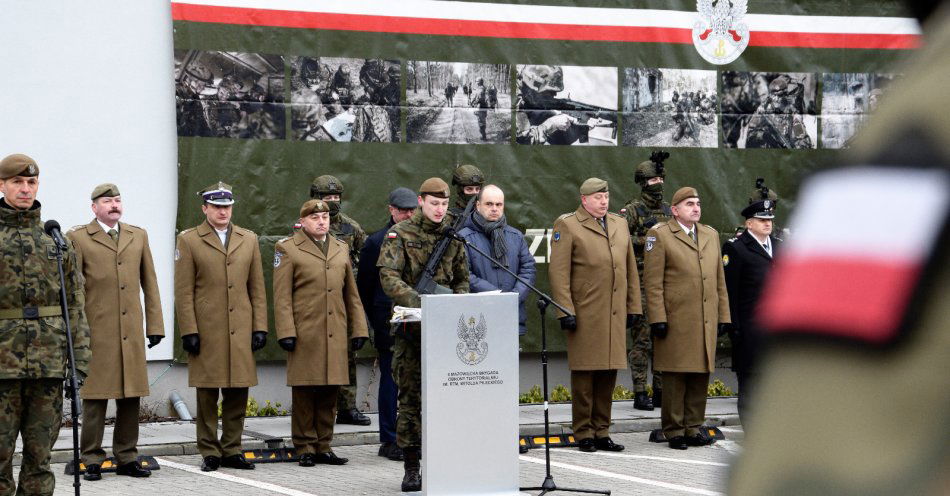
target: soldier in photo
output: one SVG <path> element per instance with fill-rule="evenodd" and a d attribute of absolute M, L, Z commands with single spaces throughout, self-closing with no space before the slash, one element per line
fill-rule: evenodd
<path fill-rule="evenodd" d="M 68 397 L 72 398 L 69 386 L 67 341 L 60 297 L 61 285 L 54 240 L 44 232 L 40 204 L 36 199 L 39 183 L 39 167 L 33 159 L 23 154 L 12 154 L 0 160 L 0 270 L 0 324 L 4 332 L 0 336 L 0 487 L 0 494 L 53 495 L 56 479 L 50 468 L 51 450 L 58 437 L 63 415 L 64 377 Z M 84 309 L 83 277 L 73 249 L 69 248 L 63 254 L 63 268 L 66 286 L 65 290 L 72 333 L 77 384 L 81 385 L 87 373 L 90 357 L 89 332 Z M 18 483 L 13 480 L 13 462 L 18 435 L 23 443 Z"/>
<path fill-rule="evenodd" d="M 331 139 L 322 126 L 329 119 L 343 111 L 338 99 L 334 99 L 329 89 L 330 68 L 314 58 L 302 57 L 300 61 L 298 70 L 299 84 L 295 85 L 291 96 L 292 106 L 292 127 L 295 131 L 295 139 L 309 141 Z"/>
<path fill-rule="evenodd" d="M 729 297 L 730 313 L 734 324 L 728 333 L 732 346 L 732 370 L 736 373 L 738 384 L 738 409 L 740 420 L 748 431 L 746 423 L 749 401 L 753 394 L 756 377 L 756 360 L 760 351 L 761 332 L 755 313 L 764 282 L 773 264 L 774 257 L 780 250 L 781 240 L 773 235 L 773 223 L 775 208 L 774 200 L 766 198 L 755 201 L 743 209 L 741 213 L 745 220 L 745 230 L 742 235 L 730 239 L 722 246 L 722 258 Z"/>
<path fill-rule="evenodd" d="M 470 97 L 470 106 L 476 109 L 475 113 L 478 123 L 478 125 L 482 140 L 487 140 L 486 130 L 488 110 L 490 106 L 488 94 L 484 84 L 484 78 L 478 77 L 474 88 Z"/>
<path fill-rule="evenodd" d="M 330 218 L 329 233 L 335 238 L 345 243 L 348 248 L 347 253 L 354 271 L 358 272 L 361 251 L 366 241 L 367 236 L 365 232 L 357 222 L 342 212 L 342 199 L 344 188 L 342 182 L 332 175 L 323 175 L 314 179 L 310 189 L 310 198 L 323 200 L 328 206 Z M 355 350 L 349 350 L 349 383 L 339 388 L 337 408 L 337 424 L 370 425 L 371 420 L 358 410 L 356 403 L 356 393 L 357 387 Z"/>
<path fill-rule="evenodd" d="M 106 457 L 102 444 L 107 403 L 111 399 L 115 401 L 116 413 L 112 446 L 117 474 L 134 477 L 149 477 L 150 471 L 138 464 L 139 411 L 141 398 L 149 395 L 144 341 L 147 337 L 149 348 L 159 345 L 165 334 L 158 284 L 146 230 L 120 221 L 123 213 L 122 197 L 117 185 L 106 183 L 95 187 L 91 194 L 92 208 L 95 218 L 88 224 L 74 227 L 67 235 L 76 251 L 77 265 L 82 271 L 85 281 L 85 309 L 90 328 L 92 360 L 88 377 L 82 390 L 82 462 L 85 466 L 84 478 L 90 481 L 101 480 L 101 466 Z"/>
<path fill-rule="evenodd" d="M 224 76 L 219 83 L 215 99 L 203 102 L 205 116 L 210 130 L 210 137 L 229 138 L 238 137 L 242 115 L 240 105 L 237 101 L 237 91 L 240 86 L 231 76 Z"/>
<path fill-rule="evenodd" d="M 600 144 L 616 144 L 616 111 L 614 110 L 564 98 L 557 98 L 557 94 L 564 91 L 564 69 L 560 66 L 540 65 L 519 66 L 518 79 L 518 98 L 516 106 L 516 142 L 520 144 L 547 144 L 554 145 L 595 144 L 589 140 L 596 128 L 607 133 L 597 133 Z"/>
<path fill-rule="evenodd" d="M 364 310 L 359 298 L 348 244 L 330 235 L 330 207 L 326 201 L 311 198 L 300 209 L 301 229 L 276 244 L 273 277 L 274 304 L 278 343 L 287 353 L 287 384 L 292 387 L 293 402 L 291 424 L 292 438 L 300 466 L 311 467 L 317 464 L 344 465 L 349 459 L 339 457 L 330 449 L 339 387 L 350 382 L 347 349 L 360 350 L 368 339 Z"/>
<path fill-rule="evenodd" d="M 477 196 L 485 182 L 485 176 L 479 168 L 473 165 L 467 164 L 459 164 L 454 170 L 452 176 L 452 184 L 455 188 L 455 201 L 449 209 L 446 215 L 446 220 L 449 225 L 455 225 L 459 216 L 463 214 L 470 200 Z"/>
<path fill-rule="evenodd" d="M 658 224 L 669 221 L 672 217 L 671 206 L 663 200 L 665 169 L 664 161 L 669 157 L 669 153 L 661 151 L 652 152 L 650 159 L 639 163 L 635 170 L 635 182 L 640 186 L 641 192 L 639 197 L 628 202 L 619 212 L 626 219 L 633 246 L 637 268 L 641 284 L 641 306 L 647 309 L 645 292 L 643 286 L 643 270 L 644 250 L 648 230 Z M 662 402 L 662 373 L 654 368 L 652 383 L 652 399 L 647 393 L 647 370 L 652 354 L 653 346 L 647 322 L 649 314 L 632 329 L 632 346 L 628 356 L 634 393 L 634 409 L 651 411 Z"/>
<path fill-rule="evenodd" d="M 674 219 L 655 225 L 647 232 L 644 261 L 644 281 L 650 326 L 654 341 L 654 368 L 663 371 L 663 387 L 661 425 L 670 448 L 685 449 L 689 446 L 703 446 L 715 442 L 700 429 L 704 420 L 709 376 L 715 369 L 716 340 L 719 333 L 728 330 L 731 320 L 718 234 L 713 228 L 699 223 L 701 208 L 698 192 L 693 187 L 682 187 L 673 195 L 671 208 Z"/>
<path fill-rule="evenodd" d="M 209 86 L 213 85 L 213 77 L 211 71 L 203 65 L 195 64 L 183 68 L 176 88 L 177 131 L 179 136 L 207 137 L 212 135 L 202 106 L 202 92 Z"/>
<path fill-rule="evenodd" d="M 241 447 L 249 387 L 257 385 L 256 365 L 253 353 L 265 346 L 267 331 L 267 302 L 257 234 L 231 223 L 234 196 L 230 185 L 218 181 L 199 192 L 206 220 L 197 226 L 183 231 L 177 237 L 175 255 L 175 306 L 182 347 L 189 355 L 189 386 L 196 388 L 197 404 L 196 429 L 198 451 L 203 456 L 202 471 L 215 471 L 221 466 L 240 469 L 253 469 L 254 465 L 245 459 Z M 219 394 L 222 399 L 221 415 L 222 431 L 220 439 L 217 434 Z"/>
<path fill-rule="evenodd" d="M 781 74 L 773 79 L 768 86 L 768 97 L 756 110 L 750 120 L 746 142 L 746 148 L 783 148 L 790 149 L 813 148 L 813 142 L 807 131 L 803 118 L 805 110 L 803 101 L 804 87 L 798 79 L 786 74 Z"/>
<path fill-rule="evenodd" d="M 394 121 L 390 115 L 385 89 L 389 84 L 389 75 L 383 61 L 378 59 L 367 59 L 360 70 L 359 79 L 362 89 L 362 95 L 353 101 L 356 105 L 353 110 L 356 118 L 353 124 L 353 141 L 364 142 L 393 142 L 398 141 L 398 118 Z"/>
<path fill-rule="evenodd" d="M 563 215 L 554 222 L 549 275 L 553 299 L 575 315 L 560 315 L 560 325 L 567 335 L 568 362 L 571 372 L 572 416 L 573 433 L 581 451 L 622 451 L 624 446 L 614 443 L 609 436 L 613 393 L 616 383 L 617 371 L 627 368 L 626 329 L 634 327 L 642 314 L 639 277 L 634 267 L 636 263 L 629 231 L 623 218 L 608 212 L 609 196 L 607 181 L 591 177 L 580 186 L 581 205 L 574 212 Z"/>
<path fill-rule="evenodd" d="M 437 243 L 442 239 L 448 226 L 445 219 L 449 201 L 449 187 L 441 178 L 428 178 L 419 188 L 418 202 L 419 206 L 410 219 L 396 224 L 386 234 L 377 264 L 379 268 L 382 289 L 395 305 L 417 308 L 421 308 L 421 296 L 415 288 L 420 279 Z M 404 453 L 404 476 L 401 487 L 403 491 L 421 491 L 420 463 L 422 442 L 421 431 L 421 326 L 419 322 L 396 324 L 393 328 L 395 338 L 394 353 L 394 375 L 398 388 L 397 443 Z M 451 240 L 437 265 L 433 280 L 440 292 L 469 293 L 469 271 L 466 251 L 461 241 Z"/>

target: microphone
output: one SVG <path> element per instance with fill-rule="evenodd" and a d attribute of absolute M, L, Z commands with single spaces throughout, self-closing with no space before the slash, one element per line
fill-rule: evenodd
<path fill-rule="evenodd" d="M 61 232 L 60 224 L 55 220 L 50 219 L 45 222 L 44 227 L 46 234 L 53 238 L 54 241 L 61 250 L 66 250 L 68 245 Z"/>

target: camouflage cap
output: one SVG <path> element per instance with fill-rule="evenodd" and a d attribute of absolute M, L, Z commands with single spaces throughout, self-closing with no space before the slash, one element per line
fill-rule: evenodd
<path fill-rule="evenodd" d="M 449 198 L 449 186 L 445 181 L 437 177 L 433 177 L 424 181 L 419 188 L 419 196 L 429 195 L 441 198 Z"/>
<path fill-rule="evenodd" d="M 0 179 L 8 179 L 15 176 L 33 177 L 39 175 L 39 169 L 35 161 L 31 158 L 23 154 L 13 154 L 4 158 L 0 163 Z"/>
<path fill-rule="evenodd" d="M 400 187 L 392 191 L 389 196 L 389 205 L 394 207 L 403 209 L 414 208 L 418 206 L 417 196 L 410 188 Z"/>
<path fill-rule="evenodd" d="M 330 175 L 322 175 L 314 179 L 311 188 L 311 197 L 314 198 L 324 195 L 330 195 L 335 194 L 342 195 L 344 188 L 342 182 L 334 176 Z"/>
<path fill-rule="evenodd" d="M 115 197 L 121 195 L 118 188 L 115 184 L 109 183 L 105 183 L 99 185 L 95 187 L 91 194 L 91 200 L 95 200 L 101 197 Z"/>
<path fill-rule="evenodd" d="M 607 181 L 593 177 L 595 178 L 590 178 L 584 181 L 580 187 L 580 195 L 589 195 L 601 192 L 608 192 L 608 185 Z"/>
<path fill-rule="evenodd" d="M 453 172 L 452 179 L 452 184 L 458 186 L 479 186 L 483 185 L 485 180 L 482 171 L 474 165 L 462 164 L 457 166 Z"/>
<path fill-rule="evenodd" d="M 676 205 L 685 200 L 691 198 L 699 198 L 698 192 L 695 188 L 686 186 L 679 189 L 675 192 L 672 198 L 671 205 Z"/>
<path fill-rule="evenodd" d="M 231 206 L 235 201 L 233 195 L 233 191 L 231 186 L 220 181 L 207 187 L 198 192 L 198 195 L 202 197 L 203 201 L 208 204 L 223 206 Z"/>
<path fill-rule="evenodd" d="M 321 212 L 330 212 L 329 205 L 325 201 L 318 199 L 312 199 L 305 202 L 302 206 L 300 210 L 300 218 L 306 217 L 314 213 Z"/>

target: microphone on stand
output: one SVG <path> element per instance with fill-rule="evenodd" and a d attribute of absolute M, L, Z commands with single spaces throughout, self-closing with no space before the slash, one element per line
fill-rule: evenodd
<path fill-rule="evenodd" d="M 61 231 L 60 224 L 55 220 L 49 219 L 44 224 L 44 230 L 46 234 L 53 238 L 54 242 L 58 245 L 61 250 L 66 250 L 68 245 Z"/>

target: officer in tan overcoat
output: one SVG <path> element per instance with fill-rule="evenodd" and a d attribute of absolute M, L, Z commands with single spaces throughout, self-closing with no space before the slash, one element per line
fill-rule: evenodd
<path fill-rule="evenodd" d="M 554 300 L 575 314 L 560 317 L 561 328 L 567 331 L 568 360 L 571 371 L 573 433 L 582 451 L 591 452 L 599 450 L 620 451 L 625 448 L 609 438 L 613 389 L 615 388 L 617 371 L 627 368 L 626 329 L 642 315 L 639 279 L 631 241 L 625 219 L 608 211 L 609 195 L 607 181 L 590 177 L 580 188 L 581 206 L 574 212 L 562 216 L 554 223 L 549 276 Z"/>
<path fill-rule="evenodd" d="M 183 349 L 189 353 L 189 385 L 196 388 L 198 408 L 196 422 L 198 450 L 203 457 L 202 470 L 211 472 L 221 466 L 251 470 L 255 466 L 246 461 L 241 451 L 241 439 L 248 396 L 248 388 L 257 384 L 256 366 L 253 352 L 263 348 L 266 342 L 267 317 L 266 298 L 260 252 L 257 235 L 231 223 L 233 195 L 230 185 L 219 182 L 199 192 L 203 200 L 202 210 L 207 220 L 178 234 L 175 255 L 175 306 Z M 217 407 L 219 388 L 222 399 L 222 434 L 220 440 L 217 435 Z"/>
<path fill-rule="evenodd" d="M 150 349 L 164 338 L 164 327 L 158 285 L 146 231 L 139 227 L 120 222 L 123 210 L 122 198 L 115 184 L 101 184 L 94 189 L 91 196 L 94 218 L 89 224 L 74 227 L 67 234 L 77 253 L 77 265 L 82 271 L 85 281 L 85 309 L 90 328 L 92 353 L 89 374 L 81 391 L 83 401 L 81 449 L 86 481 L 101 480 L 101 465 L 105 459 L 102 443 L 107 402 L 112 398 L 116 404 L 116 417 L 112 448 L 117 467 L 116 474 L 137 477 L 149 477 L 150 471 L 137 464 L 140 398 L 149 394 L 144 341 L 143 335 L 148 337 Z M 144 314 L 140 295 L 144 295 Z"/>
<path fill-rule="evenodd" d="M 644 249 L 644 286 L 646 294 L 648 316 L 654 341 L 654 367 L 663 372 L 664 389 L 661 418 L 662 428 L 671 448 L 678 449 L 709 444 L 714 441 L 699 430 L 704 420 L 709 374 L 714 371 L 717 333 L 731 322 L 718 232 L 714 229 L 699 223 L 701 208 L 698 192 L 693 187 L 682 187 L 674 194 L 671 204 L 673 219 L 656 225 L 648 231 Z"/>
<path fill-rule="evenodd" d="M 276 243 L 273 278 L 275 317 L 279 345 L 288 352 L 287 382 L 292 388 L 293 403 L 291 425 L 294 446 L 300 456 L 299 465 L 309 467 L 319 464 L 342 465 L 349 460 L 335 455 L 330 448 L 340 386 L 349 383 L 348 348 L 359 350 L 369 338 L 364 312 L 355 282 L 348 244 L 329 235 L 330 207 L 326 201 L 311 198 L 300 209 L 300 230 Z"/>

